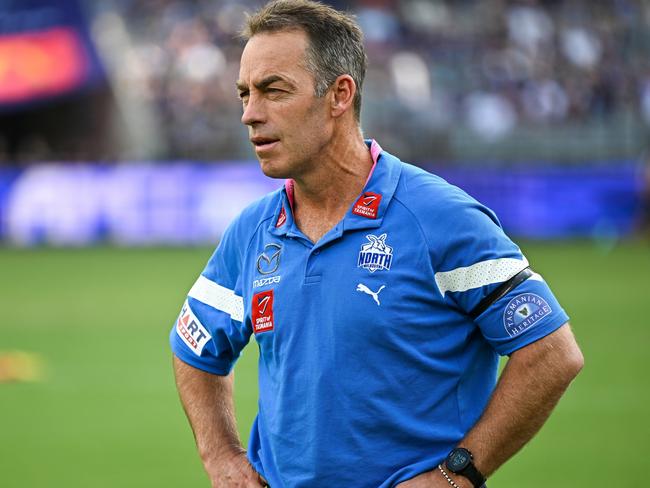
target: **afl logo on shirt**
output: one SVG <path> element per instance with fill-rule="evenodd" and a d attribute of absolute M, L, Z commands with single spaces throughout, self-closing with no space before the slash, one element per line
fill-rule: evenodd
<path fill-rule="evenodd" d="M 358 259 L 358 267 L 364 268 L 373 273 L 378 270 L 390 270 L 393 257 L 393 248 L 386 244 L 387 233 L 383 233 L 378 237 L 374 235 L 365 235 L 369 242 L 361 246 L 361 250 Z"/>
<path fill-rule="evenodd" d="M 274 326 L 273 307 L 273 290 L 259 292 L 253 296 L 252 303 L 252 322 L 254 333 L 256 334 L 273 330 Z"/>

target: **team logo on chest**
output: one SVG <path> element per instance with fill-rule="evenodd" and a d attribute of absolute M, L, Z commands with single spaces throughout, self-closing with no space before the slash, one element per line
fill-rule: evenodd
<path fill-rule="evenodd" d="M 390 270 L 393 257 L 393 248 L 386 244 L 387 233 L 383 233 L 378 237 L 374 235 L 365 235 L 369 242 L 362 245 L 358 259 L 358 267 L 364 268 L 373 273 L 378 270 Z"/>

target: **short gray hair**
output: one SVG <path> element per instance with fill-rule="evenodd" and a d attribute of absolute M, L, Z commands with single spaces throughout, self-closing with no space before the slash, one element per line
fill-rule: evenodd
<path fill-rule="evenodd" d="M 272 32 L 297 29 L 302 30 L 307 34 L 309 41 L 306 57 L 306 67 L 315 77 L 315 96 L 322 97 L 337 78 L 344 73 L 350 75 L 356 84 L 356 91 L 353 102 L 355 119 L 359 122 L 361 110 L 361 92 L 366 70 L 367 60 L 363 43 L 363 35 L 359 26 L 352 16 L 312 0 L 272 0 L 248 18 L 241 36 L 247 40 L 259 33 Z"/>

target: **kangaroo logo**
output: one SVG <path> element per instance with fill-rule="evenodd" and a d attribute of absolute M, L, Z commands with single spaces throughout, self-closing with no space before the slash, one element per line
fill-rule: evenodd
<path fill-rule="evenodd" d="M 390 270 L 393 257 L 393 248 L 386 244 L 387 234 L 383 233 L 379 237 L 371 234 L 365 236 L 368 242 L 362 245 L 358 258 L 357 267 L 361 267 L 366 269 L 373 273 L 378 270 Z"/>
<path fill-rule="evenodd" d="M 385 285 L 382 285 L 375 293 L 371 290 L 365 285 L 361 283 L 360 282 L 357 286 L 356 291 L 362 292 L 367 294 L 371 296 L 377 304 L 380 307 L 379 294 L 385 287 Z"/>

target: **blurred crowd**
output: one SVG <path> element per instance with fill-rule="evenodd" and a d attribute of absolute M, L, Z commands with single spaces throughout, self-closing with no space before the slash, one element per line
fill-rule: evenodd
<path fill-rule="evenodd" d="M 650 127 L 650 3 L 639 0 L 615 0 L 604 2 L 577 0 L 358 0 L 326 2 L 354 13 L 364 30 L 369 59 L 364 95 L 362 119 L 364 131 L 404 157 L 418 161 L 457 157 L 464 144 L 489 145 L 515 139 L 521 130 L 552 134 L 579 127 L 615 127 L 624 120 L 628 131 L 641 130 L 637 146 L 643 146 Z M 123 99 L 121 113 L 153 144 L 150 153 L 164 159 L 250 159 L 253 155 L 240 122 L 241 108 L 234 89 L 242 43 L 237 35 L 246 13 L 262 3 L 254 0 L 114 0 L 113 2 L 88 2 L 93 32 L 105 59 L 107 46 L 113 50 L 107 63 L 116 100 Z"/>

